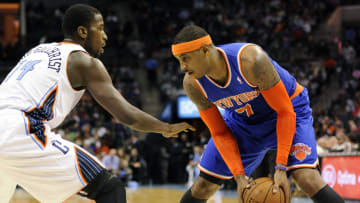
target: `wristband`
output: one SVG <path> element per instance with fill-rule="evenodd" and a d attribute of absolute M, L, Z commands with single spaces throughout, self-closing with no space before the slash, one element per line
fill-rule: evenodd
<path fill-rule="evenodd" d="M 287 167 L 281 166 L 275 166 L 275 171 L 277 169 L 286 171 L 287 169 Z"/>

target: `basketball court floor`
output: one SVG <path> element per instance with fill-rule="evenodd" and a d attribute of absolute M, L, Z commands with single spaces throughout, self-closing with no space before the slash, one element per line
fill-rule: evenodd
<path fill-rule="evenodd" d="M 186 189 L 185 186 L 177 185 L 162 185 L 160 186 L 142 186 L 135 188 L 127 188 L 127 203 L 178 203 Z M 236 196 L 236 191 L 221 190 L 206 203 L 237 203 Z M 10 203 L 40 203 L 34 199 L 25 191 L 21 189 L 17 189 Z M 96 203 L 87 199 L 77 195 L 72 197 L 63 203 Z M 311 199 L 296 197 L 292 198 L 292 203 L 312 203 Z"/>

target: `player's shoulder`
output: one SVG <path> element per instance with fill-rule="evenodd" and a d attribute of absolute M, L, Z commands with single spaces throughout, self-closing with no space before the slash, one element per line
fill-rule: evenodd
<path fill-rule="evenodd" d="M 249 44 L 251 43 L 243 42 L 240 42 L 236 43 L 230 43 L 218 45 L 216 47 L 223 50 L 227 52 L 232 52 L 232 51 L 236 52 L 244 46 L 248 44 Z"/>
<path fill-rule="evenodd" d="M 99 59 L 93 57 L 86 52 L 79 50 L 78 50 L 70 53 L 68 61 L 68 65 L 72 66 L 73 67 L 90 68 L 94 66 L 98 65 L 101 63 Z"/>
<path fill-rule="evenodd" d="M 239 52 L 239 56 L 241 61 L 246 61 L 254 63 L 259 60 L 265 58 L 263 57 L 267 55 L 266 54 L 262 48 L 259 45 L 251 43 L 249 43 L 245 45 L 247 46 L 243 46 L 241 50 Z"/>

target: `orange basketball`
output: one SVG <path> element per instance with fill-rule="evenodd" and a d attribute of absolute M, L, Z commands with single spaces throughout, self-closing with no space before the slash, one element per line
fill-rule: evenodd
<path fill-rule="evenodd" d="M 280 188 L 280 191 L 274 194 L 272 191 L 273 189 L 273 183 L 274 183 L 272 179 L 267 177 L 261 177 L 251 182 L 251 186 L 250 188 L 245 190 L 243 194 L 243 197 L 244 203 L 285 203 L 285 196 L 284 192 L 282 188 Z"/>

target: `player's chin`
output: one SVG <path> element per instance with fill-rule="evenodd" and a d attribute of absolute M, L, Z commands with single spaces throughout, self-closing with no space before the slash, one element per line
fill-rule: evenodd
<path fill-rule="evenodd" d="M 94 57 L 98 58 L 102 56 L 104 52 L 99 50 L 99 51 L 94 54 Z"/>
<path fill-rule="evenodd" d="M 100 56 L 104 53 L 104 49 L 102 48 L 100 48 L 97 53 L 98 56 Z"/>
<path fill-rule="evenodd" d="M 193 73 L 192 72 L 191 76 L 196 79 L 199 79 L 203 76 L 198 74 Z"/>
<path fill-rule="evenodd" d="M 185 73 L 187 74 L 187 75 L 195 78 L 197 79 L 199 78 L 197 78 L 195 73 L 191 71 Z"/>

